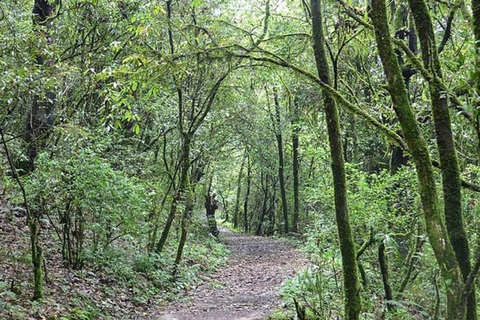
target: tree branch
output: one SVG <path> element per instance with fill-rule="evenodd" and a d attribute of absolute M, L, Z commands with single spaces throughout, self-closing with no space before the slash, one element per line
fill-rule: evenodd
<path fill-rule="evenodd" d="M 445 30 L 442 40 L 437 50 L 439 55 L 442 51 L 443 51 L 446 44 L 450 38 L 451 36 L 451 30 L 452 24 L 455 14 L 456 8 L 454 7 L 450 12 L 449 16 L 447 20 L 447 24 Z"/>
<path fill-rule="evenodd" d="M 344 106 L 346 110 L 361 117 L 371 125 L 376 128 L 395 144 L 407 152 L 409 152 L 408 148 L 404 140 L 395 132 L 384 125 L 378 120 L 372 116 L 365 110 L 359 106 L 354 104 L 348 100 L 338 91 L 323 82 L 314 74 L 294 64 L 289 62 L 277 55 L 266 50 L 262 50 L 267 56 L 258 56 L 254 55 L 247 49 L 240 46 L 236 46 L 247 53 L 232 53 L 232 55 L 241 58 L 270 63 L 281 67 L 288 68 L 297 73 L 305 76 L 312 81 L 316 83 L 340 104 Z M 466 181 L 462 179 L 461 181 L 462 187 L 469 189 L 473 191 L 480 192 L 480 186 L 471 182 Z M 435 167 L 440 168 L 438 161 L 432 159 L 432 163 Z M 428 77 L 431 74 L 422 67 Z M 441 81 L 439 85 L 446 89 Z M 468 118 L 468 113 L 463 115 Z M 418 59 L 412 53 L 412 54 L 417 61 Z M 406 49 L 411 52 L 407 47 Z"/>

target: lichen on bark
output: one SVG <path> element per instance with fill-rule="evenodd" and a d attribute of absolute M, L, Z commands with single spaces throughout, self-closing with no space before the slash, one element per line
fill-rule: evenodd
<path fill-rule="evenodd" d="M 446 319 L 457 319 L 461 311 L 461 304 L 462 280 L 453 249 L 448 240 L 447 232 L 442 220 L 432 163 L 426 142 L 422 135 L 409 101 L 408 94 L 402 78 L 401 70 L 393 50 L 388 23 L 385 0 L 373 0 L 370 15 L 374 26 L 377 45 L 386 77 L 395 112 L 399 121 L 408 146 L 416 167 L 428 238 L 433 250 L 443 278 L 444 283 L 447 288 L 447 306 Z M 433 49 L 429 46 L 428 50 Z"/>

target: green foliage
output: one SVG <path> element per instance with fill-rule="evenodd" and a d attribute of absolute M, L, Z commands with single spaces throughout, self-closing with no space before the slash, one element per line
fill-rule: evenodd
<path fill-rule="evenodd" d="M 284 311 L 277 311 L 272 314 L 267 316 L 266 320 L 288 320 L 292 319 L 293 316 L 288 312 Z"/>
<path fill-rule="evenodd" d="M 282 292 L 282 297 L 290 304 L 290 308 L 295 309 L 293 304 L 295 300 L 299 306 L 305 308 L 306 314 L 306 319 L 330 319 L 337 315 L 342 313 L 342 301 L 338 299 L 341 295 L 339 288 L 333 291 L 332 275 L 327 277 L 324 272 L 320 271 L 318 266 L 301 271 L 294 279 L 287 281 Z M 341 267 L 338 264 L 337 268 Z"/>
<path fill-rule="evenodd" d="M 85 310 L 78 308 L 73 308 L 68 315 L 64 315 L 59 317 L 58 320 L 90 320 L 97 319 L 99 315 L 99 312 L 94 310 Z"/>
<path fill-rule="evenodd" d="M 434 290 L 428 284 L 431 278 L 436 276 L 436 269 L 427 268 L 434 260 L 430 247 L 415 252 L 414 248 L 417 240 L 424 242 L 423 222 L 420 218 L 419 198 L 416 189 L 416 179 L 414 171 L 407 165 L 393 176 L 384 171 L 369 174 L 359 170 L 354 166 L 347 166 L 349 210 L 354 227 L 357 251 L 368 241 L 372 241 L 358 260 L 363 270 L 362 283 L 363 308 L 361 313 L 365 319 L 378 319 L 385 310 L 385 301 L 379 303 L 378 299 L 384 295 L 383 286 L 378 268 L 378 241 L 385 241 L 390 270 L 396 270 L 390 274 L 390 282 L 394 291 L 398 290 L 406 273 L 413 254 L 417 260 L 414 266 L 415 272 L 408 280 L 408 291 L 397 294 L 392 302 L 397 310 L 388 316 L 407 318 L 432 311 L 411 301 L 429 300 L 426 305 L 434 306 Z M 307 310 L 307 319 L 330 319 L 342 313 L 343 303 L 341 299 L 342 292 L 340 271 L 341 261 L 331 200 L 331 186 L 319 180 L 315 188 L 309 189 L 308 199 L 318 199 L 316 203 L 311 203 L 309 215 L 313 220 L 306 233 L 307 237 L 304 249 L 309 255 L 314 266 L 300 273 L 292 280 L 286 283 L 283 293 L 284 298 L 292 309 L 294 299 Z M 423 296 L 425 290 L 431 292 L 430 299 Z"/>
<path fill-rule="evenodd" d="M 285 168 L 288 204 L 292 207 L 292 192 L 290 100 L 298 102 L 299 114 L 301 207 L 300 232 L 305 232 L 305 250 L 318 268 L 309 269 L 290 282 L 284 294 L 290 304 L 294 298 L 305 305 L 310 317 L 338 317 L 341 313 L 341 268 L 334 214 L 333 190 L 325 121 L 320 112 L 322 101 L 319 86 L 290 71 L 237 56 L 281 58 L 313 71 L 309 8 L 296 1 L 271 1 L 268 27 L 264 31 L 265 2 L 203 1 L 172 2 L 172 16 L 169 22 L 164 2 L 131 0 L 119 1 L 96 0 L 62 1 L 62 9 L 49 25 L 32 27 L 32 1 L 20 0 L 0 3 L 0 106 L 0 121 L 16 165 L 27 160 L 24 134 L 34 95 L 44 98 L 49 91 L 55 93 L 55 124 L 35 161 L 35 171 L 23 176 L 30 207 L 42 223 L 41 240 L 48 243 L 47 270 L 52 262 L 51 252 L 62 252 L 66 265 L 104 271 L 118 283 L 128 285 L 140 304 L 155 296 L 170 298 L 196 284 L 201 273 L 210 272 L 223 263 L 227 252 L 207 234 L 198 214 L 203 215 L 200 190 L 196 190 L 197 203 L 185 250 L 185 258 L 175 279 L 171 277 L 180 221 L 177 213 L 164 252 L 159 256 L 146 251 L 148 241 L 153 248 L 163 226 L 178 183 L 181 143 L 179 114 L 186 129 L 202 107 L 200 103 L 209 97 L 208 88 L 226 68 L 235 67 L 222 84 L 216 100 L 191 144 L 192 166 L 203 160 L 205 176 L 212 176 L 213 185 L 223 196 L 231 218 L 236 200 L 237 178 L 242 160 L 247 154 L 251 168 L 251 190 L 246 219 L 255 228 L 266 197 L 270 215 L 263 220 L 263 229 L 273 233 L 280 229 L 276 149 L 272 113 L 271 87 L 276 86 L 281 96 L 281 128 L 285 144 Z M 348 176 L 348 203 L 357 249 L 374 239 L 359 259 L 364 271 L 363 297 L 365 319 L 387 317 L 409 319 L 434 313 L 437 270 L 430 246 L 422 244 L 425 238 L 415 171 L 408 165 L 392 177 L 386 171 L 392 146 L 362 119 L 340 110 Z M 374 46 L 373 33 L 356 23 L 338 3 L 324 2 L 325 26 L 331 62 L 334 66 L 336 87 L 343 95 L 392 130 L 399 130 Z M 431 4 L 438 41 L 444 36 L 448 10 L 455 10 L 454 25 L 440 58 L 449 95 L 455 93 L 463 109 L 476 119 L 479 114 L 476 70 L 472 67 L 478 56 L 470 29 L 471 14 L 466 6 L 454 7 L 440 2 Z M 478 126 L 458 112 L 451 113 L 453 131 L 464 179 L 478 182 Z M 436 155 L 427 83 L 418 70 L 409 83 L 409 97 L 432 155 Z M 394 292 L 403 284 L 412 260 L 416 261 L 411 276 L 406 279 L 406 288 L 394 297 L 395 312 L 386 313 L 377 255 L 379 240 L 385 242 Z M 478 193 L 464 189 L 462 207 L 470 243 L 478 243 L 479 205 Z M 23 280 L 13 286 L 0 281 L 0 306 L 20 320 L 32 315 L 14 303 L 23 298 L 15 292 L 26 287 Z M 2 210 L 10 220 L 14 214 L 3 202 L 21 206 L 23 201 L 6 165 L 0 169 Z M 30 267 L 32 259 L 27 250 L 9 253 L 1 248 L 0 260 Z M 407 26 L 405 3 L 392 3 L 392 22 L 396 29 Z M 67 319 L 91 319 L 95 309 L 80 303 L 63 317 Z M 246 190 L 246 165 L 239 180 L 242 187 L 239 200 L 241 214 Z M 364 2 L 348 1 L 361 18 L 367 18 Z M 410 65 L 405 54 L 399 54 L 406 72 Z M 168 41 L 169 30 L 172 34 L 173 51 Z M 36 62 L 41 55 L 46 63 Z M 0 160 L 7 164 L 3 151 Z M 180 200 L 180 212 L 186 204 Z"/>
<path fill-rule="evenodd" d="M 63 245 L 63 254 L 65 262 L 77 268 L 82 266 L 86 251 L 95 251 L 108 248 L 114 241 L 127 240 L 140 235 L 143 231 L 145 218 L 150 202 L 145 185 L 135 178 L 127 176 L 120 171 L 114 169 L 98 152 L 98 145 L 93 144 L 89 146 L 64 148 L 58 148 L 54 154 L 58 152 L 62 156 L 57 158 L 46 152 L 38 156 L 36 163 L 37 169 L 26 181 L 26 187 L 30 202 L 31 209 L 40 214 L 44 214 L 53 225 Z M 68 136 L 64 139 L 67 147 L 70 140 Z"/>

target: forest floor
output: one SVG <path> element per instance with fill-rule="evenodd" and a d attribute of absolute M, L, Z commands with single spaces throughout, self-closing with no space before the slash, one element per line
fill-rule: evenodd
<path fill-rule="evenodd" d="M 280 287 L 285 280 L 292 277 L 307 266 L 308 262 L 304 255 L 295 250 L 294 246 L 278 239 L 234 233 L 225 228 L 221 227 L 221 237 L 232 253 L 228 263 L 218 272 L 212 276 L 212 280 L 205 283 L 187 293 L 185 298 L 178 302 L 174 302 L 167 306 L 166 310 L 160 320 L 255 320 L 265 319 L 277 309 L 281 308 Z"/>
<path fill-rule="evenodd" d="M 139 289 L 148 290 L 152 285 L 149 279 L 138 276 L 133 285 L 108 272 L 109 268 L 88 264 L 81 271 L 64 268 L 55 238 L 47 224 L 43 225 L 41 236 L 47 270 L 44 292 L 46 297 L 40 302 L 29 301 L 32 291 L 31 276 L 31 265 L 29 254 L 28 228 L 25 224 L 25 214 L 20 210 L 9 210 L 0 200 L 0 319 L 11 320 L 81 319 L 196 320 L 245 320 L 264 319 L 282 305 L 280 294 L 280 286 L 288 278 L 294 277 L 295 273 L 307 266 L 308 262 L 304 255 L 298 252 L 293 245 L 281 240 L 235 233 L 221 226 L 220 240 L 232 251 L 227 263 L 212 274 L 199 274 L 201 280 L 197 286 L 185 289 L 174 295 L 174 301 L 166 305 L 157 300 L 155 292 L 146 300 L 134 292 Z M 125 279 L 132 275 L 128 273 Z"/>

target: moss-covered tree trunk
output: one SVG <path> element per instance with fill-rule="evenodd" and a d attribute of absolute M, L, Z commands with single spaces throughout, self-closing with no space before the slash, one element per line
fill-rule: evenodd
<path fill-rule="evenodd" d="M 28 213 L 27 221 L 30 232 L 30 240 L 32 261 L 33 267 L 34 285 L 33 300 L 39 300 L 43 298 L 43 251 L 39 243 L 39 238 L 38 234 L 39 230 L 39 222 L 37 217 L 31 212 Z"/>
<path fill-rule="evenodd" d="M 185 147 L 185 138 L 183 138 L 182 142 L 184 146 L 182 149 L 182 154 L 180 160 L 180 167 L 181 169 L 179 179 L 179 186 L 175 189 L 173 198 L 171 203 L 169 212 L 166 221 L 165 225 L 159 240 L 156 246 L 155 252 L 159 254 L 163 251 L 174 220 L 178 213 L 178 209 L 180 202 L 184 200 L 185 191 L 187 187 L 188 172 L 189 166 L 185 168 L 184 157 L 189 158 L 190 141 L 188 141 L 188 145 L 189 146 Z M 186 151 L 188 151 L 188 155 L 184 155 Z"/>
<path fill-rule="evenodd" d="M 238 175 L 237 180 L 237 187 L 235 205 L 233 219 L 233 224 L 234 228 L 237 228 L 239 224 L 240 203 L 241 190 L 243 173 L 246 157 L 243 157 Z"/>
<path fill-rule="evenodd" d="M 41 94 L 35 94 L 33 98 L 31 109 L 28 116 L 24 138 L 27 145 L 27 163 L 22 166 L 25 171 L 34 171 L 34 161 L 40 148 L 45 142 L 48 130 L 53 124 L 53 102 L 55 95 L 51 92 L 46 92 Z M 33 212 L 29 209 L 23 186 L 18 178 L 17 172 L 12 163 L 10 163 L 15 176 L 21 187 L 24 197 L 27 214 L 27 223 L 30 233 L 30 239 L 34 284 L 33 300 L 38 300 L 43 298 L 43 251 L 39 242 L 40 212 Z M 32 12 L 33 16 L 33 28 L 39 37 L 44 37 L 47 44 L 51 43 L 50 35 L 43 29 L 54 12 L 54 6 L 46 0 L 35 0 L 33 6 Z M 36 56 L 36 60 L 39 66 L 44 66 L 45 62 L 43 56 L 40 54 Z M 2 132 L 2 140 L 4 141 Z"/>
<path fill-rule="evenodd" d="M 247 165 L 246 186 L 246 191 L 243 206 L 243 222 L 244 232 L 247 233 L 249 232 L 248 208 L 249 203 L 249 199 L 251 188 L 251 173 L 252 165 L 251 160 L 249 156 L 247 156 Z"/>
<path fill-rule="evenodd" d="M 169 234 L 172 225 L 176 214 L 178 205 L 179 199 L 181 195 L 180 194 L 177 189 L 176 193 L 173 197 L 168 216 L 160 238 L 156 245 L 155 253 L 159 254 L 162 252 Z"/>
<path fill-rule="evenodd" d="M 382 279 L 383 284 L 385 293 L 385 299 L 387 303 L 387 310 L 390 312 L 394 310 L 396 306 L 392 303 L 393 299 L 392 289 L 390 285 L 389 278 L 388 264 L 387 259 L 385 253 L 385 240 L 382 240 L 379 246 L 378 251 L 378 257 Z"/>
<path fill-rule="evenodd" d="M 480 96 L 480 0 L 472 0 L 472 22 L 474 35 L 476 54 L 476 62 L 475 66 L 476 68 L 477 82 L 476 84 L 477 92 Z"/>
<path fill-rule="evenodd" d="M 218 237 L 219 233 L 215 216 L 215 212 L 218 208 L 218 202 L 216 198 L 216 194 L 211 192 L 212 179 L 210 179 L 208 190 L 205 196 L 205 201 L 204 206 L 205 206 L 207 222 L 208 226 L 210 232 L 213 236 Z"/>
<path fill-rule="evenodd" d="M 181 201 L 184 201 L 185 205 L 183 209 L 181 224 L 181 233 L 175 261 L 174 276 L 178 270 L 179 265 L 183 255 L 183 251 L 186 241 L 188 230 L 188 226 L 190 218 L 191 211 L 193 208 L 192 192 L 191 192 L 188 178 L 189 174 L 190 164 L 190 152 L 192 137 L 192 135 L 188 134 L 182 134 L 182 154 L 179 190 L 180 196 Z"/>
<path fill-rule="evenodd" d="M 275 134 L 277 142 L 278 158 L 278 175 L 282 207 L 283 225 L 283 231 L 286 235 L 289 231 L 288 210 L 285 182 L 284 167 L 284 154 L 283 139 L 281 118 L 280 109 L 280 105 L 277 91 L 274 87 L 273 93 L 274 97 L 275 111 Z"/>
<path fill-rule="evenodd" d="M 472 10 L 472 25 L 474 36 L 474 46 L 476 54 L 475 59 L 476 89 L 477 95 L 480 96 L 480 0 L 472 0 L 471 6 Z M 480 131 L 480 113 L 477 113 L 476 119 L 477 131 L 478 132 Z M 477 134 L 478 144 L 480 150 L 480 133 Z M 480 108 L 480 98 L 477 102 L 477 109 Z"/>
<path fill-rule="evenodd" d="M 299 132 L 300 130 L 298 118 L 299 118 L 298 111 L 298 102 L 295 100 L 291 105 L 292 110 L 291 114 L 292 138 L 292 161 L 293 183 L 293 199 L 294 203 L 293 207 L 293 211 L 292 232 L 298 232 L 299 216 L 300 211 L 299 182 L 299 171 L 300 167 L 299 162 Z"/>
<path fill-rule="evenodd" d="M 434 75 L 433 80 L 429 81 L 429 88 L 437 143 L 440 161 L 444 198 L 444 209 L 447 232 L 465 281 L 471 272 L 470 253 L 468 240 L 463 220 L 461 200 L 461 187 L 460 172 L 452 133 L 450 116 L 448 108 L 448 100 L 447 96 L 440 86 L 435 83 L 435 79 L 442 79 L 442 73 L 435 40 L 435 36 L 427 5 L 424 0 L 408 0 L 414 18 L 416 27 L 418 31 L 424 67 Z M 467 319 L 472 320 L 476 319 L 476 309 L 475 288 L 471 289 L 467 304 Z"/>
<path fill-rule="evenodd" d="M 416 167 L 428 238 L 432 247 L 446 287 L 447 299 L 447 306 L 446 319 L 457 319 L 461 311 L 462 278 L 458 266 L 453 249 L 448 240 L 447 232 L 442 220 L 432 164 L 426 142 L 422 135 L 409 101 L 407 91 L 398 62 L 393 49 L 387 17 L 385 0 L 373 0 L 370 14 L 374 26 L 377 45 L 387 79 L 389 91 L 391 96 L 395 112 L 399 121 L 409 149 Z"/>
<path fill-rule="evenodd" d="M 29 227 L 30 235 L 30 241 L 33 270 L 34 290 L 32 300 L 39 300 L 43 298 L 43 252 L 39 242 L 38 231 L 39 233 L 39 220 L 38 222 L 39 215 L 32 212 L 30 209 L 25 189 L 23 184 L 19 177 L 18 172 L 13 162 L 5 137 L 4 132 L 2 127 L 0 127 L 0 133 L 1 143 L 3 147 L 13 176 L 21 191 L 27 215 L 27 226 Z"/>
<path fill-rule="evenodd" d="M 351 320 L 355 320 L 359 318 L 361 307 L 360 292 L 357 271 L 356 251 L 349 219 L 347 201 L 346 174 L 343 154 L 342 139 L 340 128 L 339 115 L 335 100 L 325 92 L 323 99 L 325 115 L 327 123 L 334 187 L 334 192 L 336 219 L 340 243 L 342 259 L 342 265 L 344 281 L 345 303 L 345 319 Z M 316 64 L 319 76 L 322 82 L 331 85 L 331 80 L 329 72 L 329 64 L 326 57 L 324 34 L 320 0 L 311 0 L 313 42 Z"/>

